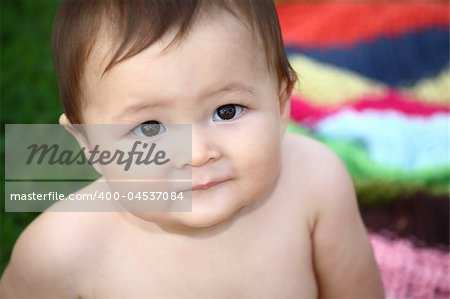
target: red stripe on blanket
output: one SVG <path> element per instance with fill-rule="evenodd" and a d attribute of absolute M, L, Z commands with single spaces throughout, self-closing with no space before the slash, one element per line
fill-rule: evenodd
<path fill-rule="evenodd" d="M 309 47 L 327 47 L 353 44 L 371 40 L 381 37 L 397 36 L 410 31 L 416 31 L 433 27 L 442 27 L 447 28 L 450 22 L 449 9 L 449 4 L 444 2 L 438 3 L 414 2 L 374 3 L 314 3 L 308 2 L 306 3 L 294 3 L 278 4 L 277 8 L 285 44 L 291 44 Z"/>

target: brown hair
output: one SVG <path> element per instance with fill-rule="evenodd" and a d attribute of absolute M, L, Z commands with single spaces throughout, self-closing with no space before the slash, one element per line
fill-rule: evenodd
<path fill-rule="evenodd" d="M 243 18 L 253 31 L 257 28 L 258 33 L 262 40 L 269 68 L 277 74 L 279 85 L 284 79 L 291 89 L 297 78 L 287 59 L 283 45 L 278 18 L 273 0 L 62 0 L 53 25 L 53 53 L 60 94 L 64 110 L 69 120 L 74 124 L 82 123 L 81 109 L 83 104 L 83 97 L 81 87 L 82 78 L 89 55 L 94 45 L 99 29 L 104 22 L 109 22 L 113 26 L 119 44 L 104 72 L 106 72 L 118 63 L 139 53 L 160 39 L 169 29 L 176 28 L 177 34 L 168 47 L 183 38 L 199 13 L 211 12 L 215 9 L 225 10 L 239 19 Z"/>

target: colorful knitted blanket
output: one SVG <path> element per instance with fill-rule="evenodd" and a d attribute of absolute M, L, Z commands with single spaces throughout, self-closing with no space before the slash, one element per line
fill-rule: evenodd
<path fill-rule="evenodd" d="M 357 190 L 364 194 L 374 194 L 369 198 L 360 196 L 359 200 L 363 202 L 376 200 L 385 201 L 405 197 L 416 189 L 438 194 L 448 194 L 450 170 L 449 150 L 450 92 L 449 55 L 449 4 L 444 2 L 436 3 L 414 2 L 361 2 L 345 3 L 339 2 L 304 3 L 278 4 L 278 10 L 283 36 L 290 61 L 299 78 L 292 100 L 290 131 L 311 136 L 320 140 L 336 151 L 346 164 L 354 179 Z"/>

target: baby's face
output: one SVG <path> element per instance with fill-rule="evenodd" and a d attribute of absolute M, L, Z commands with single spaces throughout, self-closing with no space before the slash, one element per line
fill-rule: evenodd
<path fill-rule="evenodd" d="M 275 76 L 268 72 L 266 58 L 262 46 L 253 39 L 250 30 L 233 17 L 225 14 L 212 21 L 201 21 L 193 27 L 184 40 L 164 54 L 160 53 L 171 39 L 170 34 L 139 54 L 116 65 L 101 78 L 101 71 L 105 61 L 105 51 L 109 46 L 109 41 L 105 38 L 98 39 L 96 51 L 89 60 L 85 77 L 84 93 L 88 103 L 82 115 L 87 124 L 131 124 L 135 132 L 141 132 L 143 128 L 140 124 L 150 121 L 166 124 L 192 124 L 192 159 L 182 166 L 192 170 L 192 185 L 199 189 L 192 191 L 192 212 L 144 213 L 135 215 L 150 221 L 163 221 L 193 227 L 202 227 L 214 225 L 228 218 L 240 208 L 266 195 L 274 185 L 279 171 L 280 153 L 283 126 L 279 96 L 280 92 Z"/>

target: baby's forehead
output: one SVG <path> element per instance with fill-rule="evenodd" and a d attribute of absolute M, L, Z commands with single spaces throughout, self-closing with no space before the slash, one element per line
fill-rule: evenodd
<path fill-rule="evenodd" d="M 207 45 L 211 52 L 221 52 L 226 60 L 227 54 L 224 48 L 224 44 L 232 44 L 234 49 L 238 49 L 242 54 L 246 54 L 245 50 L 251 51 L 254 55 L 260 53 L 265 53 L 261 37 L 257 34 L 249 24 L 226 11 L 216 12 L 213 15 L 199 15 L 193 22 L 189 30 L 180 39 L 176 39 L 180 29 L 176 26 L 169 29 L 157 40 L 146 48 L 139 51 L 135 51 L 136 43 L 131 43 L 118 59 L 119 61 L 125 57 L 124 61 L 133 57 L 133 56 L 145 51 L 153 54 L 156 59 L 167 54 L 175 54 L 189 47 L 203 46 Z M 88 58 L 86 62 L 86 70 L 85 74 L 90 74 L 100 78 L 109 70 L 108 68 L 126 36 L 120 34 L 113 23 L 109 19 L 104 19 L 101 24 L 94 42 L 89 52 Z M 146 36 L 135 36 L 137 40 L 146 38 Z M 117 64 L 113 64 L 112 69 Z M 131 53 L 135 55 L 128 55 Z"/>

